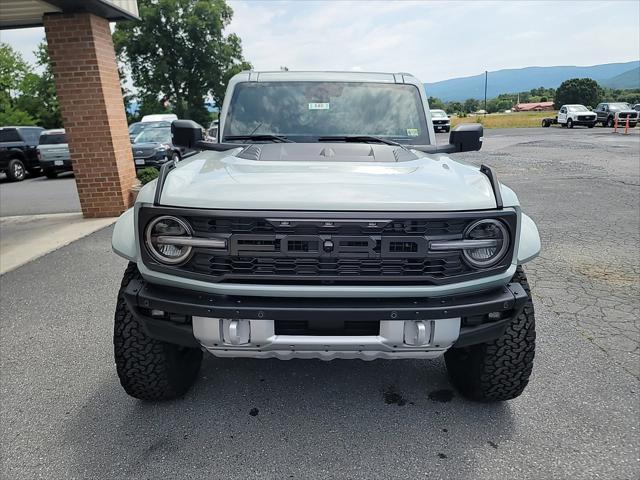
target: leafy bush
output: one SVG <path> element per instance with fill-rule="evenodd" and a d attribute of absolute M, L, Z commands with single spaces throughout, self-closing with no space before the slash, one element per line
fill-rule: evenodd
<path fill-rule="evenodd" d="M 144 185 L 154 180 L 158 177 L 159 171 L 155 168 L 151 167 L 147 167 L 137 172 L 137 177 L 140 181 L 142 185 Z"/>

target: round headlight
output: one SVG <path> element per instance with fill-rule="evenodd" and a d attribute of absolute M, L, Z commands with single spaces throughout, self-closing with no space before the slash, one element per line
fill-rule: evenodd
<path fill-rule="evenodd" d="M 182 263 L 188 259 L 192 251 L 192 247 L 180 241 L 180 237 L 191 237 L 191 230 L 188 224 L 183 220 L 179 218 L 171 216 L 161 216 L 154 219 L 147 225 L 145 233 L 146 244 L 149 251 L 155 259 L 162 263 L 170 265 L 176 265 Z"/>
<path fill-rule="evenodd" d="M 471 266 L 478 268 L 484 268 L 492 266 L 501 260 L 508 249 L 509 243 L 509 234 L 507 229 L 503 223 L 497 220 L 491 219 L 485 219 L 476 222 L 469 226 L 464 235 L 466 240 L 487 240 L 487 246 L 464 249 L 463 253 L 466 260 Z"/>

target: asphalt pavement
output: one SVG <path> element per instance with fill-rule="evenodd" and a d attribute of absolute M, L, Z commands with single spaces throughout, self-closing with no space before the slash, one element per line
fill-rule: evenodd
<path fill-rule="evenodd" d="M 537 221 L 543 241 L 543 254 L 526 268 L 534 290 L 538 332 L 537 353 L 532 381 L 522 396 L 513 401 L 486 405 L 466 401 L 450 388 L 442 361 L 331 361 L 220 359 L 206 356 L 198 382 L 183 400 L 150 404 L 131 399 L 120 388 L 113 363 L 111 337 L 116 293 L 126 263 L 110 251 L 111 226 L 0 277 L 0 433 L 2 478 L 210 478 L 313 479 L 317 478 L 586 479 L 630 479 L 639 477 L 639 339 L 640 135 L 617 136 L 604 129 L 522 129 L 486 131 L 484 151 L 458 155 L 473 164 L 487 163 L 496 168 L 502 181 L 516 190 L 524 209 Z"/>
<path fill-rule="evenodd" d="M 60 175 L 55 179 L 49 179 L 45 176 L 33 177 L 27 177 L 23 182 L 9 182 L 4 174 L 0 174 L 0 217 L 26 215 L 81 212 L 81 210 L 73 173 L 65 173 Z"/>

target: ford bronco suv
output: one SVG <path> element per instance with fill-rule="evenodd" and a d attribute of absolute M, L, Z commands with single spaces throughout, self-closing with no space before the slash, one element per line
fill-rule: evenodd
<path fill-rule="evenodd" d="M 185 119 L 172 122 L 173 144 L 201 151 L 187 159 L 162 165 L 158 179 L 142 187 L 135 204 L 116 222 L 112 242 L 114 251 L 130 262 L 124 274 L 115 312 L 114 347 L 116 369 L 127 394 L 146 401 L 181 397 L 196 380 L 204 350 L 218 357 L 330 359 L 429 359 L 443 356 L 452 382 L 465 397 L 480 401 L 504 401 L 521 395 L 531 375 L 535 344 L 535 319 L 530 290 L 522 265 L 537 256 L 541 244 L 535 223 L 523 213 L 514 192 L 500 183 L 490 166 L 475 167 L 452 160 L 454 153 L 481 149 L 482 125 L 465 124 L 451 131 L 448 144 L 437 145 L 423 83 L 407 73 L 383 74 L 320 72 L 241 72 L 231 79 L 221 112 L 217 142 L 206 142 L 202 126 Z"/>

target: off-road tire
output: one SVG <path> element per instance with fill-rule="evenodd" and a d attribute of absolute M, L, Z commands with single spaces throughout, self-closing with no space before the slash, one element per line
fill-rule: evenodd
<path fill-rule="evenodd" d="M 529 286 L 523 268 L 519 266 L 512 280 L 522 285 L 529 297 L 522 312 L 508 325 L 503 335 L 490 342 L 463 348 L 452 348 L 445 353 L 445 362 L 452 383 L 462 395 L 469 399 L 482 402 L 506 401 L 518 397 L 527 385 L 532 371 L 535 352 L 535 315 Z"/>
<path fill-rule="evenodd" d="M 614 126 L 614 121 L 613 117 L 608 117 L 606 121 L 605 126 L 609 128 L 613 128 Z"/>
<path fill-rule="evenodd" d="M 148 401 L 154 401 L 174 399 L 185 394 L 195 381 L 201 364 L 202 354 L 201 349 L 187 348 L 160 341 L 149 337 L 140 321 L 130 311 L 122 293 L 131 280 L 142 279 L 135 263 L 130 263 L 125 272 L 118 295 L 115 315 L 114 336 L 114 353 L 117 371 L 122 387 L 132 397 Z"/>
<path fill-rule="evenodd" d="M 15 182 L 25 180 L 27 170 L 23 162 L 19 159 L 11 159 L 8 164 L 5 172 L 8 179 Z"/>
<path fill-rule="evenodd" d="M 574 125 L 573 122 L 573 121 L 570 117 L 567 121 L 567 128 L 572 129 Z"/>

